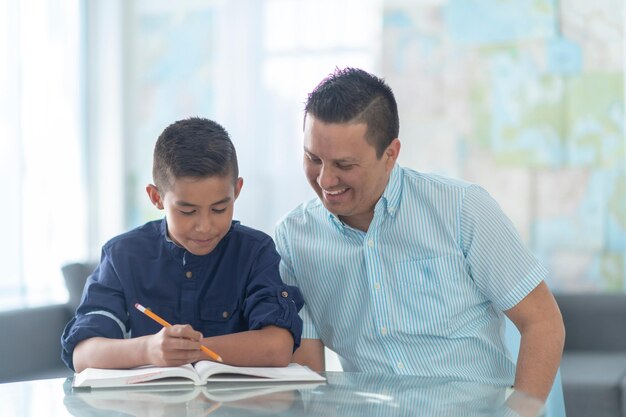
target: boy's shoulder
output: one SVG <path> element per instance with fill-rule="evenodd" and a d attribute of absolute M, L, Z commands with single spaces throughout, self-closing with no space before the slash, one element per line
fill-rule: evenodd
<path fill-rule="evenodd" d="M 104 248 L 107 249 L 118 248 L 122 249 L 137 246 L 147 247 L 159 245 L 161 241 L 158 236 L 164 236 L 162 229 L 164 220 L 162 219 L 148 222 L 143 225 L 137 227 L 114 237 L 105 243 Z"/>
<path fill-rule="evenodd" d="M 258 242 L 262 242 L 273 239 L 269 235 L 262 231 L 242 224 L 240 221 L 232 220 L 231 234 L 239 239 L 250 240 Z"/>

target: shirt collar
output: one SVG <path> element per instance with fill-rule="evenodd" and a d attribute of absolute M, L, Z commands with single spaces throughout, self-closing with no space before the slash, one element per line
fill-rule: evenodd
<path fill-rule="evenodd" d="M 182 247 L 169 238 L 167 231 L 167 219 L 164 217 L 161 223 L 160 229 L 161 235 L 165 242 L 165 246 L 167 247 L 174 257 L 174 258 L 182 261 L 184 266 L 186 262 L 186 253 L 187 253 L 186 249 Z"/>
<path fill-rule="evenodd" d="M 183 266 L 190 262 L 209 256 L 218 250 L 226 239 L 227 239 L 234 229 L 240 222 L 236 220 L 232 220 L 230 229 L 227 233 L 217 245 L 215 249 L 209 254 L 202 256 L 195 255 L 188 251 L 183 247 L 179 245 L 171 239 L 169 237 L 167 231 L 167 219 L 164 217 L 161 223 L 160 232 L 167 248 L 168 248 L 174 257 L 182 262 Z"/>
<path fill-rule="evenodd" d="M 402 186 L 403 172 L 400 166 L 396 163 L 393 168 L 387 185 L 381 197 L 381 199 L 385 206 L 386 212 L 392 217 L 394 217 L 400 204 L 402 192 Z"/>
<path fill-rule="evenodd" d="M 345 223 L 339 219 L 336 215 L 328 211 L 328 218 L 335 228 L 339 230 L 340 232 L 345 233 Z M 323 209 L 327 210 L 326 208 Z"/>
<path fill-rule="evenodd" d="M 392 217 L 394 217 L 400 203 L 402 191 L 402 182 L 403 172 L 400 166 L 396 163 L 391 172 L 389 180 L 381 197 L 377 203 L 376 202 L 375 210 L 379 210 L 379 207 L 384 207 L 385 212 Z M 343 233 L 345 233 L 346 224 L 334 214 L 328 211 L 328 217 L 333 226 Z"/>

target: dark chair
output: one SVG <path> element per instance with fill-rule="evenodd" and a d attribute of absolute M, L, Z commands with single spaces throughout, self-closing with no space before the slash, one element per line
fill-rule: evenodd
<path fill-rule="evenodd" d="M 98 264 L 95 262 L 87 262 L 83 263 L 74 263 L 66 264 L 61 268 L 65 282 L 65 284 L 69 294 L 68 306 L 73 313 L 79 305 L 86 280 L 95 269 Z"/>
<path fill-rule="evenodd" d="M 565 345 L 561 366 L 565 401 L 568 417 L 615 417 L 626 416 L 626 294 L 593 294 L 554 294 L 562 313 L 566 331 Z"/>
<path fill-rule="evenodd" d="M 0 312 L 0 348 L 0 383 L 17 381 L 71 376 L 72 373 L 61 360 L 61 352 L 60 337 L 65 326 L 71 318 L 80 300 L 84 285 L 87 278 L 95 268 L 96 263 L 72 263 L 61 268 L 69 294 L 69 303 L 5 311 Z"/>

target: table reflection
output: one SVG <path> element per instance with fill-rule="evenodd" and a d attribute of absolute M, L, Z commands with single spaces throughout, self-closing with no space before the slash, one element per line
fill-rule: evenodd
<path fill-rule="evenodd" d="M 314 390 L 321 383 L 297 383 L 285 384 L 273 382 L 267 383 L 222 383 L 203 386 L 174 386 L 140 387 L 105 389 L 71 389 L 71 379 L 66 383 L 64 403 L 68 411 L 76 417 L 89 416 L 122 416 L 145 417 L 183 416 L 194 417 L 208 416 L 293 415 L 304 415 L 297 409 L 302 407 L 301 393 Z"/>
<path fill-rule="evenodd" d="M 70 379 L 0 384 L 0 404 L 11 404 L 9 408 L 2 406 L 2 415 L 26 417 L 31 416 L 122 416 L 145 417 L 178 416 L 200 417 L 268 415 L 279 416 L 329 416 L 352 417 L 374 416 L 517 417 L 536 417 L 540 415 L 541 403 L 501 387 L 442 379 L 413 376 L 381 375 L 357 373 L 328 372 L 326 383 L 306 383 L 288 384 L 272 382 L 262 383 L 216 383 L 198 387 L 165 386 L 106 389 L 72 389 Z M 49 399 L 47 412 L 32 406 L 43 398 Z"/>

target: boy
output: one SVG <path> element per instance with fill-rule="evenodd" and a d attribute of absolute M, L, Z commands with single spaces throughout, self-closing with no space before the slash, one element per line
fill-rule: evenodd
<path fill-rule="evenodd" d="M 114 238 L 104 245 L 99 266 L 87 281 L 81 303 L 62 335 L 62 358 L 68 366 L 78 372 L 88 367 L 103 368 L 129 368 L 143 365 L 176 366 L 209 358 L 199 347 L 203 345 L 219 354 L 225 363 L 241 366 L 286 366 L 300 342 L 302 323 L 297 314 L 303 303 L 298 288 L 282 284 L 278 269 L 280 260 L 271 237 L 232 220 L 234 203 L 242 188 L 243 179 L 239 177 L 236 152 L 228 134 L 220 124 L 201 118 L 191 118 L 173 123 L 159 136 L 154 150 L 153 183 L 145 187 L 151 202 L 160 210 L 165 210 L 165 219 L 151 222 Z M 174 325 L 164 328 L 133 307 L 138 302 Z"/>

